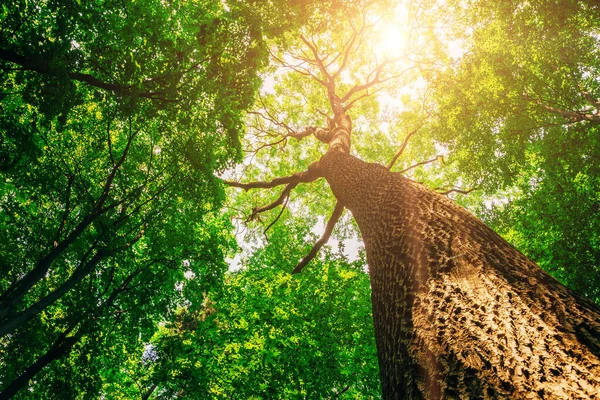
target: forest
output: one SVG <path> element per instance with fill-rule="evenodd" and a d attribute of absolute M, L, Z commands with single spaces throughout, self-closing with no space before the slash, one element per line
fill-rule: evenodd
<path fill-rule="evenodd" d="M 96 0 L 2 0 L 0 19 L 0 399 L 598 399 L 600 391 L 600 3 L 588 0 Z"/>

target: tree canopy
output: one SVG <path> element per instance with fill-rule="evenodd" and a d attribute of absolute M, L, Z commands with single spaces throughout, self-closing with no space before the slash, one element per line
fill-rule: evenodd
<path fill-rule="evenodd" d="M 598 35 L 600 10 L 593 2 L 543 0 L 538 2 L 430 1 L 154 1 L 18 1 L 2 4 L 0 38 L 0 210 L 0 390 L 6 396 L 48 398 L 377 398 L 380 393 L 365 254 L 351 260 L 342 250 L 359 237 L 358 228 L 321 180 L 313 182 L 294 174 L 308 169 L 325 151 L 327 144 L 310 138 L 335 123 L 336 105 L 352 118 L 352 153 L 366 161 L 379 163 L 465 205 L 562 283 L 600 304 L 600 176 Z M 248 183 L 293 176 L 282 191 L 225 189 L 225 184 L 254 190 Z M 240 271 L 228 271 L 228 261 L 239 250 L 233 232 L 244 227 L 237 241 L 245 241 Z M 319 252 L 331 235 L 336 241 Z"/>
<path fill-rule="evenodd" d="M 102 386 L 101 372 L 116 364 L 151 337 L 157 325 L 186 302 L 201 303 L 208 289 L 218 286 L 227 267 L 224 258 L 233 246 L 228 219 L 218 213 L 225 194 L 213 174 L 233 165 L 241 157 L 239 140 L 244 130 L 242 112 L 249 107 L 260 82 L 257 70 L 266 63 L 265 37 L 289 28 L 288 16 L 298 24 L 309 4 L 280 2 L 265 6 L 213 2 L 164 2 L 151 0 L 91 2 L 69 1 L 20 1 L 2 4 L 0 40 L 1 96 L 1 240 L 0 333 L 2 349 L 1 380 L 4 397 L 26 387 L 40 396 L 77 397 L 97 396 Z M 269 12 L 282 17 L 261 24 L 259 12 Z M 186 272 L 198 277 L 182 288 Z"/>

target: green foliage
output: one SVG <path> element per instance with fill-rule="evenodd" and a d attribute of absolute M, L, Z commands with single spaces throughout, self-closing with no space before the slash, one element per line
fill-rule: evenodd
<path fill-rule="evenodd" d="M 261 25 L 253 8 L 215 1 L 165 1 L 150 0 L 88 2 L 84 1 L 17 1 L 2 5 L 0 39 L 0 169 L 2 176 L 0 187 L 0 294 L 0 391 L 22 388 L 17 399 L 34 392 L 38 398 L 89 398 L 97 396 L 102 386 L 102 374 L 113 369 L 153 335 L 157 325 L 179 307 L 203 302 L 203 294 L 220 286 L 226 267 L 224 256 L 234 248 L 228 218 L 217 215 L 225 195 L 214 175 L 240 159 L 239 139 L 243 132 L 242 112 L 250 105 L 260 82 L 257 71 L 265 64 L 265 35 L 290 25 L 277 19 Z M 307 6 L 278 2 L 272 7 L 300 11 Z M 194 273 L 198 278 L 186 285 L 184 273 Z"/>
<path fill-rule="evenodd" d="M 242 148 L 254 154 L 242 180 L 266 180 L 304 170 L 327 149 L 310 138 L 281 140 L 282 134 L 328 124 L 329 102 L 317 69 L 293 70 L 289 56 L 312 57 L 310 50 L 298 37 L 300 33 L 324 54 L 336 54 L 366 21 L 365 41 L 350 55 L 337 83 L 340 95 L 369 80 L 386 55 L 378 53 L 377 23 L 391 17 L 396 1 L 293 1 L 17 0 L 3 5 L 0 14 L 0 353 L 0 391 L 26 376 L 17 398 L 132 398 L 148 396 L 156 398 L 379 398 L 378 376 L 364 257 L 354 263 L 328 249 L 297 277 L 288 274 L 317 238 L 308 231 L 329 215 L 335 201 L 323 180 L 296 187 L 278 224 L 263 232 L 281 211 L 276 208 L 250 223 L 246 239 L 255 247 L 239 272 L 228 273 L 224 259 L 236 248 L 229 215 L 219 215 L 227 196 L 215 176 L 242 161 Z M 408 9 L 404 23 L 412 35 L 403 55 L 385 68 L 381 81 L 367 97 L 352 96 L 353 153 L 368 161 L 388 164 L 409 132 L 418 129 L 393 169 L 434 188 L 479 186 L 482 190 L 460 200 L 558 279 L 596 301 L 600 301 L 599 98 L 599 7 L 587 2 L 545 0 L 536 2 L 486 2 L 475 1 L 429 2 Z M 240 216 L 279 197 L 279 190 L 249 192 L 229 197 L 226 204 Z M 333 235 L 340 240 L 358 235 L 348 216 Z M 289 64 L 283 70 L 267 64 L 268 45 L 273 57 Z M 258 95 L 261 71 L 273 82 Z M 459 56 L 447 51 L 452 40 L 465 51 Z M 271 121 L 244 112 L 252 107 Z M 411 168 L 442 153 L 445 158 Z M 341 67 L 342 54 L 329 65 Z"/>
<path fill-rule="evenodd" d="M 144 361 L 137 352 L 130 363 L 137 363 L 139 386 L 146 390 L 156 384 L 155 392 L 159 397 L 200 398 L 325 398 L 376 398 L 380 396 L 370 301 L 369 279 L 364 270 L 364 260 L 351 263 L 330 251 L 299 276 L 288 273 L 294 266 L 293 256 L 308 249 L 303 240 L 308 228 L 299 221 L 285 218 L 271 233 L 269 245 L 258 251 L 246 262 L 248 268 L 228 275 L 223 289 L 218 295 L 209 295 L 201 306 L 190 306 L 179 310 L 173 322 L 160 329 L 151 342 L 146 358 L 151 352 L 153 361 Z M 113 383 L 109 380 L 110 395 L 127 397 L 117 376 Z"/>

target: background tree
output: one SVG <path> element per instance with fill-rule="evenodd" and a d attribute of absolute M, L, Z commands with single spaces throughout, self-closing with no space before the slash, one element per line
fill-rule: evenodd
<path fill-rule="evenodd" d="M 94 2 L 66 1 L 19 1 L 2 4 L 0 39 L 0 120 L 1 220 L 0 341 L 1 350 L 0 387 L 3 397 L 28 393 L 24 387 L 42 397 L 94 397 L 102 384 L 100 370 L 108 370 L 152 335 L 157 323 L 184 302 L 179 288 L 187 270 L 197 275 L 186 301 L 201 302 L 205 288 L 218 285 L 226 268 L 223 257 L 232 247 L 228 222 L 217 215 L 224 193 L 212 174 L 229 166 L 240 157 L 239 136 L 243 130 L 242 111 L 248 107 L 259 84 L 257 69 L 265 63 L 264 37 L 289 28 L 288 18 L 298 24 L 310 12 L 310 2 L 273 2 L 268 5 L 215 2 L 167 2 L 146 0 Z M 279 16 L 261 24 L 260 17 L 268 14 Z"/>
<path fill-rule="evenodd" d="M 557 1 L 540 1 L 533 4 L 522 2 L 485 4 L 478 2 L 452 2 L 446 9 L 447 14 L 455 15 L 451 40 L 461 43 L 464 54 L 450 62 L 447 68 L 431 75 L 436 105 L 436 136 L 448 146 L 452 154 L 450 158 L 465 175 L 478 180 L 490 191 L 504 190 L 496 197 L 509 204 L 482 212 L 487 221 L 510 241 L 563 283 L 598 302 L 600 286 L 598 271 L 600 250 L 597 234 L 598 220 L 598 155 L 600 151 L 598 139 L 598 49 L 596 33 L 598 29 L 598 6 L 591 2 Z"/>

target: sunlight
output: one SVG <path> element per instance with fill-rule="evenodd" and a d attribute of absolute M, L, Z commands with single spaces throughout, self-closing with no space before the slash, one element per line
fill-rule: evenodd
<path fill-rule="evenodd" d="M 377 27 L 376 33 L 375 46 L 374 48 L 377 58 L 384 59 L 391 59 L 401 57 L 406 51 L 409 35 L 408 29 L 404 28 L 399 21 L 387 23 L 382 21 Z"/>
<path fill-rule="evenodd" d="M 375 22 L 374 50 L 377 58 L 386 59 L 398 58 L 402 56 L 406 53 L 409 44 L 411 27 L 408 18 L 409 13 L 407 9 L 407 5 L 402 1 L 392 12 Z"/>

